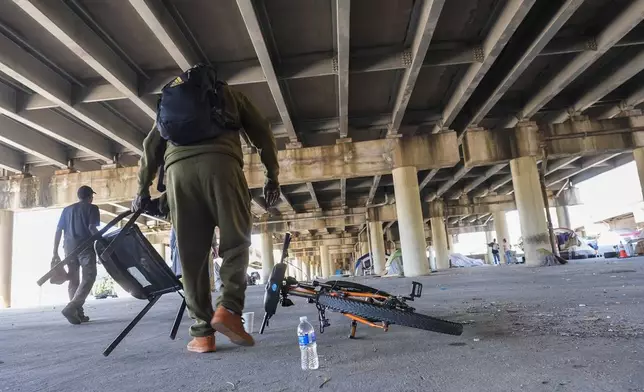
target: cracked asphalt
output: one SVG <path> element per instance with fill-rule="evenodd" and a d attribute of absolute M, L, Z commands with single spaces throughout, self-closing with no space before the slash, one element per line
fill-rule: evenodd
<path fill-rule="evenodd" d="M 108 359 L 100 355 L 104 348 L 145 304 L 141 300 L 125 299 L 90 301 L 85 312 L 93 319 L 89 324 L 70 326 L 60 314 L 61 306 L 33 309 L 0 311 L 0 390 L 16 392 L 25 391 L 323 391 L 509 391 L 644 391 L 644 257 L 624 260 L 590 260 L 557 267 L 531 268 L 523 266 L 482 267 L 451 270 L 416 279 L 424 284 L 423 297 L 413 303 L 419 312 L 465 323 L 464 335 L 457 337 L 394 326 L 388 332 L 364 327 L 358 327 L 358 340 L 348 340 L 349 323 L 342 315 L 330 313 L 331 326 L 318 336 L 321 369 L 309 372 L 300 371 L 296 332 L 299 315 L 317 320 L 315 307 L 300 299 L 290 308 L 279 308 L 264 336 L 255 334 L 257 345 L 251 348 L 233 346 L 223 337 L 217 340 L 218 352 L 205 355 L 190 354 L 185 349 L 190 321 L 186 315 L 175 342 L 168 338 L 172 321 L 180 302 L 177 295 L 165 295 Z M 412 278 L 354 278 L 358 281 L 394 293 L 409 294 Z M 255 311 L 255 329 L 261 322 L 263 287 L 249 287 L 246 311 Z"/>

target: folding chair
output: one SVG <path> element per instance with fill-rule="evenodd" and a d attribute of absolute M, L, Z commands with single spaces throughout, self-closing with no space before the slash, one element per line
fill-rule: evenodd
<path fill-rule="evenodd" d="M 186 301 L 181 291 L 183 287 L 180 281 L 134 223 L 143 211 L 136 211 L 124 227 L 107 234 L 108 229 L 132 213 L 128 212 L 119 215 L 105 227 L 82 244 L 48 272 L 37 283 L 41 285 L 50 278 L 54 269 L 62 265 L 66 265 L 72 258 L 90 246 L 94 247 L 99 260 L 112 278 L 135 298 L 149 301 L 146 305 L 103 352 L 103 356 L 108 356 L 129 333 L 159 299 L 164 294 L 176 292 L 183 298 L 171 329 L 170 338 L 174 340 L 186 307 Z"/>
<path fill-rule="evenodd" d="M 146 305 L 105 350 L 102 355 L 108 356 L 146 314 L 163 294 L 177 292 L 183 299 L 171 329 L 170 338 L 174 340 L 186 306 L 185 298 L 181 292 L 183 287 L 181 282 L 141 232 L 136 225 L 112 232 L 106 235 L 96 241 L 94 247 L 101 263 L 112 278 L 135 298 L 149 301 Z M 104 251 L 113 245 L 111 254 L 105 256 Z M 123 230 L 127 231 L 121 235 Z"/>

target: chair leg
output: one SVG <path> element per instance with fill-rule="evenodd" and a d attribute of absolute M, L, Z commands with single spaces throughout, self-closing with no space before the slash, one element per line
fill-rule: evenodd
<path fill-rule="evenodd" d="M 150 301 L 125 328 L 121 332 L 108 347 L 104 350 L 103 355 L 107 357 L 129 333 L 138 323 L 145 315 L 158 300 L 162 296 L 151 297 Z"/>
<path fill-rule="evenodd" d="M 171 331 L 170 335 L 170 339 L 174 340 L 176 337 L 177 332 L 180 324 L 182 320 L 186 307 L 186 301 L 184 297 L 180 306 L 174 322 Z"/>

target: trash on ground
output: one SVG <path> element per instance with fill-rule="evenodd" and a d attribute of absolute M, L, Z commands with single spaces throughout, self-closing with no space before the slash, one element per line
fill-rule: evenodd
<path fill-rule="evenodd" d="M 323 388 L 325 384 L 326 384 L 332 379 L 330 378 L 325 378 L 325 379 L 319 387 L 319 388 Z"/>

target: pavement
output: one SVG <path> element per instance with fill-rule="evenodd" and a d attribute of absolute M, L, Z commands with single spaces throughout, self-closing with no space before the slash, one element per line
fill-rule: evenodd
<path fill-rule="evenodd" d="M 458 337 L 394 326 L 387 332 L 365 327 L 358 327 L 358 340 L 348 340 L 349 322 L 340 314 L 331 314 L 331 326 L 318 336 L 319 371 L 300 370 L 296 331 L 299 315 L 317 321 L 315 307 L 296 297 L 294 308 L 279 308 L 264 336 L 255 334 L 256 347 L 248 348 L 234 346 L 223 337 L 217 339 L 218 352 L 199 356 L 186 351 L 190 321 L 186 315 L 176 341 L 168 339 L 172 321 L 180 302 L 178 295 L 165 295 L 112 354 L 105 359 L 100 353 L 144 305 L 143 301 L 124 299 L 91 301 L 85 308 L 92 322 L 78 326 L 69 325 L 60 314 L 61 307 L 0 311 L 0 390 L 16 392 L 27 391 L 374 391 L 644 391 L 644 257 L 625 260 L 589 260 L 558 267 L 531 268 L 519 265 L 455 269 L 416 279 L 424 284 L 423 297 L 413 303 L 418 312 L 466 323 L 463 336 Z M 408 294 L 412 278 L 354 278 L 358 281 L 395 293 Z M 255 286 L 248 289 L 247 310 L 255 312 L 255 327 L 257 331 L 262 315 L 263 287 Z"/>

